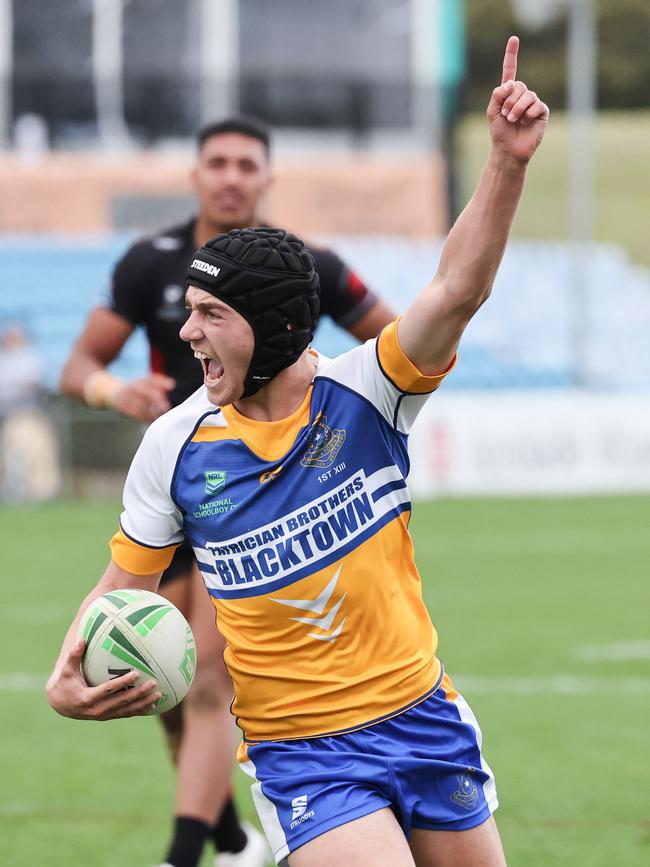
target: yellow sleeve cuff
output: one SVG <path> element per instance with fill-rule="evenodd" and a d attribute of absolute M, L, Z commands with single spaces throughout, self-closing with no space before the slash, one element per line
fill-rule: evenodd
<path fill-rule="evenodd" d="M 179 547 L 178 544 L 159 548 L 150 547 L 139 544 L 128 536 L 120 529 L 112 538 L 109 544 L 112 557 L 116 564 L 127 571 L 137 575 L 148 575 L 164 571 L 171 563 L 175 550 Z"/>
<path fill-rule="evenodd" d="M 399 343 L 397 330 L 399 318 L 383 329 L 378 339 L 378 356 L 382 370 L 398 389 L 404 392 L 419 394 L 425 394 L 436 390 L 442 380 L 453 368 L 456 362 L 456 354 L 452 359 L 447 368 L 439 374 L 433 375 L 423 375 L 406 355 Z"/>

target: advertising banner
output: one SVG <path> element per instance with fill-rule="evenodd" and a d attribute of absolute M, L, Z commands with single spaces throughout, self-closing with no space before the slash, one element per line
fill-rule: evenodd
<path fill-rule="evenodd" d="M 409 484 L 413 497 L 426 498 L 445 495 L 515 495 L 650 492 L 650 404 L 644 395 L 619 395 L 567 392 L 485 393 L 445 394 L 442 390 L 428 401 L 410 436 L 411 469 Z"/>

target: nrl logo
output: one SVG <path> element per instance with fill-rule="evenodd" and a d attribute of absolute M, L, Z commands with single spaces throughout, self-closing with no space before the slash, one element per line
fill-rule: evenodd
<path fill-rule="evenodd" d="M 316 419 L 309 434 L 307 451 L 300 462 L 301 466 L 306 467 L 328 468 L 333 464 L 346 438 L 346 431 L 342 429 L 331 429 L 327 424 L 325 416 Z"/>
<path fill-rule="evenodd" d="M 226 482 L 226 471 L 207 471 L 204 473 L 205 479 L 205 493 L 210 496 L 216 495 L 224 489 Z"/>

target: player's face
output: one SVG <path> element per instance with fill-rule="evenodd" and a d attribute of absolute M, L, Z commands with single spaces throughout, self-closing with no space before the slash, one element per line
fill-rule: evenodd
<path fill-rule="evenodd" d="M 210 402 L 220 406 L 231 404 L 242 397 L 244 381 L 252 356 L 254 345 L 254 338 L 251 326 L 239 313 L 204 290 L 190 286 L 187 291 L 186 302 L 191 314 L 180 330 L 180 337 L 189 343 L 203 366 L 204 380 Z"/>
<path fill-rule="evenodd" d="M 236 133 L 224 133 L 212 136 L 205 141 L 198 155 L 197 164 L 192 175 L 198 199 L 201 216 L 215 228 L 215 234 L 230 229 L 258 225 L 258 207 L 271 182 L 270 166 L 268 156 L 262 142 L 252 137 Z"/>

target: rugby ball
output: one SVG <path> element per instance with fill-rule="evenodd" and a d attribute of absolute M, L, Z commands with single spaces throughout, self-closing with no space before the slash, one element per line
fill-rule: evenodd
<path fill-rule="evenodd" d="M 191 628 L 180 611 L 165 598 L 153 592 L 137 589 L 119 589 L 106 593 L 92 601 L 82 616 L 77 635 L 87 642 L 82 664 L 82 671 L 88 685 L 96 686 L 134 670 L 140 672 L 135 686 L 154 678 L 162 695 L 150 713 L 163 713 L 178 704 L 188 692 L 194 677 L 196 666 L 196 646 Z"/>

